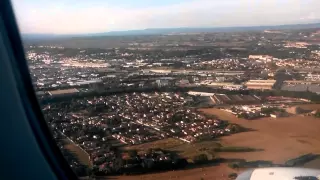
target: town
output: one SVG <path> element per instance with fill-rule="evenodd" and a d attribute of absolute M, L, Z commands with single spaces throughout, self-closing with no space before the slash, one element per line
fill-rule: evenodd
<path fill-rule="evenodd" d="M 179 34 L 127 37 L 109 37 L 98 38 L 78 46 L 71 38 L 57 43 L 25 41 L 26 53 L 34 86 L 45 117 L 54 137 L 67 160 L 78 176 L 93 175 L 98 176 L 126 174 L 179 169 L 209 160 L 219 160 L 209 153 L 200 153 L 191 158 L 181 153 L 174 153 L 165 148 L 148 147 L 143 151 L 133 150 L 129 148 L 164 141 L 169 139 L 177 143 L 194 145 L 200 142 L 212 142 L 251 130 L 240 123 L 221 118 L 216 114 L 206 113 L 203 109 L 214 108 L 216 112 L 225 112 L 244 121 L 261 121 L 265 118 L 279 119 L 299 114 L 312 117 L 320 117 L 319 110 L 304 110 L 296 106 L 320 103 L 320 29 L 302 29 L 269 30 L 241 32 L 212 32 L 193 34 Z M 86 165 L 71 154 L 64 144 L 71 144 L 77 147 L 88 160 Z M 112 47 L 101 46 L 102 42 L 117 41 Z M 221 151 L 216 149 L 216 153 Z"/>

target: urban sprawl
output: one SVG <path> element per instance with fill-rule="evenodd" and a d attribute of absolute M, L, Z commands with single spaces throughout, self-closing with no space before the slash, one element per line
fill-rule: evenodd
<path fill-rule="evenodd" d="M 63 39 L 51 42 L 33 42 L 25 41 L 26 53 L 34 86 L 46 119 L 57 143 L 73 169 L 81 177 L 89 174 L 102 175 L 176 169 L 183 168 L 189 164 L 200 162 L 207 159 L 201 156 L 190 159 L 162 149 L 146 149 L 144 153 L 125 149 L 130 146 L 172 138 L 185 143 L 192 143 L 212 139 L 245 131 L 243 127 L 218 118 L 213 115 L 204 114 L 199 108 L 217 108 L 231 113 L 237 117 L 252 120 L 264 117 L 277 118 L 290 115 L 287 109 L 295 105 L 320 102 L 320 29 L 295 29 L 293 30 L 270 30 L 245 32 L 174 34 L 145 36 L 105 37 L 89 39 L 80 38 L 86 45 L 77 46 L 76 39 Z M 82 149 L 90 160 L 89 166 L 85 166 L 65 148 L 64 143 L 66 139 Z M 319 116 L 319 112 L 310 112 L 311 115 Z"/>

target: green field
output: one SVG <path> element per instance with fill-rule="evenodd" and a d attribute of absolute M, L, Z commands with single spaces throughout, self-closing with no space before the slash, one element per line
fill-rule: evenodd
<path fill-rule="evenodd" d="M 214 148 L 217 148 L 221 146 L 218 142 L 214 141 L 206 141 L 191 143 L 186 143 L 174 138 L 167 138 L 169 139 L 165 139 L 143 144 L 125 147 L 124 146 L 124 150 L 129 150 L 136 149 L 140 153 L 146 152 L 149 148 L 154 148 L 152 149 L 158 148 L 175 153 L 181 156 L 182 157 L 186 158 L 190 161 L 192 161 L 193 157 L 200 154 L 207 154 L 208 158 L 210 159 L 214 158 Z"/>
<path fill-rule="evenodd" d="M 66 139 L 63 141 L 65 142 L 64 147 L 76 156 L 80 162 L 81 163 L 84 165 L 86 165 L 90 167 L 91 165 L 89 158 L 89 157 L 82 149 L 72 142 L 70 140 Z"/>
<path fill-rule="evenodd" d="M 242 147 L 228 146 L 224 146 L 226 147 L 222 147 L 214 148 L 215 153 L 216 152 L 249 152 L 262 151 L 262 149 L 258 149 L 247 147 Z"/>

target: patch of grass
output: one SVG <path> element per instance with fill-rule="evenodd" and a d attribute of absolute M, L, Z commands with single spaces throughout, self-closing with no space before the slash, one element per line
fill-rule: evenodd
<path fill-rule="evenodd" d="M 208 158 L 206 154 L 201 154 L 199 155 L 198 155 L 194 157 L 193 158 L 193 162 L 197 164 L 201 164 L 206 163 L 208 162 Z"/>
<path fill-rule="evenodd" d="M 226 128 L 230 129 L 232 133 L 237 133 L 250 131 L 251 129 L 246 128 L 241 126 L 242 125 L 235 124 L 231 124 L 233 123 L 229 124 Z"/>
<path fill-rule="evenodd" d="M 236 179 L 238 175 L 236 174 L 238 173 L 230 173 L 228 176 L 228 178 L 232 179 Z"/>
<path fill-rule="evenodd" d="M 319 157 L 319 155 L 310 153 L 309 154 L 305 154 L 300 156 L 296 158 L 291 159 L 285 162 L 285 166 L 289 166 L 290 167 L 295 166 L 299 166 L 303 165 L 308 162 L 313 160 Z"/>
<path fill-rule="evenodd" d="M 151 142 L 138 145 L 128 146 L 123 149 L 127 150 L 136 149 L 136 150 L 141 151 L 146 151 L 150 148 L 155 149 L 162 149 L 166 150 L 167 149 L 169 150 L 173 148 L 178 147 L 184 144 L 186 144 L 185 143 L 179 140 L 172 138 L 167 138 L 169 139 L 165 139 Z"/>
<path fill-rule="evenodd" d="M 207 154 L 209 160 L 213 158 L 215 152 L 211 149 L 214 148 L 219 147 L 222 145 L 217 142 L 211 140 L 209 141 L 205 141 L 190 143 L 186 143 L 174 138 L 167 138 L 169 139 L 165 139 L 147 143 L 142 144 L 138 145 L 124 147 L 124 151 L 135 149 L 139 152 L 137 153 L 142 153 L 146 152 L 150 148 L 154 149 L 159 148 L 165 151 L 175 152 L 175 153 L 184 158 L 185 158 L 190 162 L 192 162 L 193 158 L 194 157 L 201 154 Z"/>
<path fill-rule="evenodd" d="M 89 157 L 85 152 L 81 150 L 82 149 L 70 141 L 66 139 L 65 141 L 64 139 L 64 145 L 65 149 L 69 150 L 70 152 L 74 153 L 74 154 L 78 159 L 80 162 L 81 163 L 87 166 L 91 167 L 91 163 L 90 162 Z"/>
<path fill-rule="evenodd" d="M 228 167 L 233 168 L 231 169 L 246 168 L 251 168 L 266 167 L 270 167 L 274 164 L 273 163 L 272 161 L 256 160 L 258 161 L 244 161 L 234 162 L 228 163 Z"/>

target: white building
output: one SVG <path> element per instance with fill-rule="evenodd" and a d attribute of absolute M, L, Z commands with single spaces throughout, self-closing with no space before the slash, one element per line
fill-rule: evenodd
<path fill-rule="evenodd" d="M 244 84 L 246 85 L 248 89 L 272 89 L 273 85 L 275 84 L 276 80 L 250 80 Z"/>
<path fill-rule="evenodd" d="M 198 96 L 212 96 L 216 93 L 199 92 L 195 91 L 189 91 L 188 93 L 189 95 Z"/>
<path fill-rule="evenodd" d="M 160 80 L 156 80 L 156 82 L 159 87 L 168 86 L 169 84 L 169 80 L 165 79 L 158 79 Z"/>

